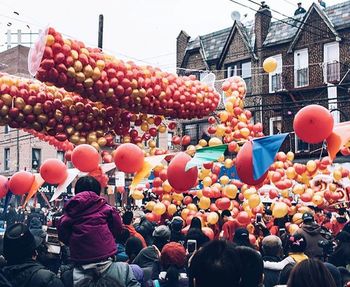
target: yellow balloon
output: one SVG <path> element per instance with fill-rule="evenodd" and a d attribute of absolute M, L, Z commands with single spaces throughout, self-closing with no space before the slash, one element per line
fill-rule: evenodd
<path fill-rule="evenodd" d="M 210 212 L 208 216 L 207 217 L 207 221 L 208 223 L 213 225 L 217 223 L 219 219 L 219 217 L 217 213 L 215 212 Z"/>
<path fill-rule="evenodd" d="M 141 125 L 141 130 L 145 132 L 148 131 L 149 127 L 149 126 L 147 122 L 143 122 Z"/>
<path fill-rule="evenodd" d="M 287 216 L 288 211 L 288 207 L 286 203 L 282 202 L 276 202 L 273 208 L 273 213 L 272 215 L 276 218 L 283 218 L 286 214 Z"/>
<path fill-rule="evenodd" d="M 187 205 L 187 208 L 190 210 L 197 212 L 198 210 L 196 205 L 192 203 L 191 203 Z"/>
<path fill-rule="evenodd" d="M 138 200 L 140 200 L 144 198 L 143 192 L 139 190 L 134 190 L 131 195 L 133 199 Z"/>
<path fill-rule="evenodd" d="M 172 198 L 177 201 L 181 201 L 185 198 L 184 197 L 182 193 L 178 193 L 174 192 L 172 195 Z"/>
<path fill-rule="evenodd" d="M 212 185 L 212 179 L 208 176 L 204 178 L 202 182 L 202 183 L 204 187 L 208 187 Z"/>
<path fill-rule="evenodd" d="M 233 113 L 234 106 L 232 102 L 228 101 L 225 103 L 225 110 L 230 113 Z"/>
<path fill-rule="evenodd" d="M 310 172 L 314 172 L 316 170 L 317 166 L 316 162 L 312 160 L 309 160 L 306 165 L 306 169 Z"/>
<path fill-rule="evenodd" d="M 252 209 L 258 206 L 260 203 L 261 202 L 260 197 L 258 194 L 253 194 L 249 197 L 248 201 L 249 207 Z"/>
<path fill-rule="evenodd" d="M 287 158 L 289 161 L 293 161 L 294 160 L 294 156 L 295 156 L 293 152 L 291 151 L 290 150 L 287 154 Z"/>
<path fill-rule="evenodd" d="M 186 208 L 185 208 L 181 211 L 181 215 L 182 219 L 186 220 L 189 212 L 190 212 L 190 210 Z"/>
<path fill-rule="evenodd" d="M 225 195 L 226 196 L 231 199 L 235 199 L 237 195 L 238 189 L 236 185 L 232 184 L 228 184 L 228 185 L 224 187 L 223 191 Z"/>
<path fill-rule="evenodd" d="M 226 160 L 225 158 L 224 164 L 225 168 L 229 169 L 233 166 L 233 162 L 232 159 L 228 158 Z"/>
<path fill-rule="evenodd" d="M 172 196 L 169 194 L 163 194 L 162 199 L 162 200 L 166 200 L 170 202 L 172 200 Z"/>
<path fill-rule="evenodd" d="M 297 231 L 299 228 L 300 227 L 296 224 L 290 224 L 288 228 L 288 230 L 290 234 L 290 235 L 294 235 Z"/>
<path fill-rule="evenodd" d="M 154 201 L 150 201 L 146 203 L 145 208 L 150 211 L 152 211 L 156 203 Z"/>
<path fill-rule="evenodd" d="M 177 208 L 175 204 L 170 204 L 167 209 L 168 214 L 171 215 L 175 214 L 177 210 Z"/>
<path fill-rule="evenodd" d="M 287 189 L 283 189 L 285 190 L 280 191 L 281 196 L 284 198 L 288 198 L 289 196 L 289 190 Z"/>
<path fill-rule="evenodd" d="M 288 167 L 286 171 L 286 175 L 288 179 L 294 179 L 296 176 L 297 175 L 295 170 L 294 167 Z"/>
<path fill-rule="evenodd" d="M 203 147 L 207 146 L 208 144 L 206 140 L 202 139 L 199 141 L 199 145 Z"/>
<path fill-rule="evenodd" d="M 299 212 L 295 214 L 294 214 L 292 218 L 292 222 L 295 224 L 301 224 L 303 222 L 302 217 L 303 214 Z"/>
<path fill-rule="evenodd" d="M 256 194 L 256 190 L 254 188 L 250 188 L 246 190 L 246 192 L 245 190 L 243 194 L 245 199 L 249 199 L 253 194 Z"/>
<path fill-rule="evenodd" d="M 221 163 L 224 162 L 225 158 L 225 157 L 226 156 L 222 155 L 216 160 Z"/>
<path fill-rule="evenodd" d="M 229 116 L 228 112 L 224 111 L 220 112 L 220 120 L 222 123 L 227 121 Z"/>
<path fill-rule="evenodd" d="M 209 208 L 211 203 L 210 198 L 202 196 L 199 201 L 198 204 L 199 208 L 205 210 Z"/>
<path fill-rule="evenodd" d="M 222 145 L 222 141 L 218 138 L 216 137 L 214 137 L 209 140 L 209 145 L 210 147 L 215 146 Z"/>
<path fill-rule="evenodd" d="M 312 202 L 317 206 L 322 205 L 323 203 L 323 197 L 319 194 L 315 194 L 312 199 Z"/>
<path fill-rule="evenodd" d="M 336 181 L 338 181 L 342 179 L 342 174 L 341 170 L 337 169 L 333 171 L 333 176 Z"/>
<path fill-rule="evenodd" d="M 163 125 L 160 125 L 158 128 L 159 133 L 165 133 L 167 129 L 167 127 Z"/>
<path fill-rule="evenodd" d="M 227 185 L 230 181 L 229 177 L 225 175 L 224 175 L 220 177 L 220 183 L 223 185 Z"/>
<path fill-rule="evenodd" d="M 278 64 L 276 59 L 272 57 L 268 57 L 270 58 L 266 58 L 263 63 L 263 68 L 265 72 L 270 73 L 274 72 L 277 68 L 277 66 Z"/>
<path fill-rule="evenodd" d="M 247 128 L 243 128 L 240 130 L 240 134 L 244 137 L 246 138 L 247 137 L 250 135 L 250 130 Z"/>
<path fill-rule="evenodd" d="M 166 206 L 161 202 L 157 202 L 159 203 L 156 203 L 153 209 L 153 213 L 158 214 L 156 215 L 161 215 L 165 213 L 166 211 Z"/>
<path fill-rule="evenodd" d="M 221 124 L 220 123 L 217 127 L 217 129 L 215 133 L 216 136 L 221 137 L 225 135 L 225 131 L 226 129 L 225 125 Z"/>
<path fill-rule="evenodd" d="M 196 147 L 193 145 L 189 145 L 186 150 L 186 153 L 190 155 L 191 156 L 193 156 L 194 155 L 196 151 Z"/>
<path fill-rule="evenodd" d="M 163 182 L 162 187 L 164 191 L 164 192 L 168 193 L 172 191 L 172 187 L 169 183 L 167 179 L 166 181 Z"/>
<path fill-rule="evenodd" d="M 203 193 L 202 190 L 197 190 L 197 196 L 199 199 L 203 197 Z"/>

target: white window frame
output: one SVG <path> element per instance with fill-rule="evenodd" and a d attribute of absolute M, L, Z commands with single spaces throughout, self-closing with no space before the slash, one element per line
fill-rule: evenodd
<path fill-rule="evenodd" d="M 333 42 L 329 43 L 325 43 L 323 47 L 324 47 L 324 55 L 323 59 L 324 65 L 324 83 L 326 83 L 328 82 L 327 65 L 329 63 L 339 62 L 340 55 L 339 46 L 339 42 Z M 330 58 L 328 52 L 330 47 L 335 47 L 335 53 Z"/>
<path fill-rule="evenodd" d="M 295 133 L 294 132 L 295 138 L 294 136 L 294 141 L 295 147 L 294 145 L 295 151 L 295 153 L 306 152 L 310 152 L 310 144 L 308 144 L 308 149 L 306 150 L 299 150 L 298 143 L 298 139 L 299 139 Z"/>
<path fill-rule="evenodd" d="M 274 135 L 274 130 L 273 132 L 274 124 L 273 126 L 274 122 L 276 122 L 280 121 L 282 126 L 282 117 L 280 116 L 276 116 L 278 117 L 271 117 L 269 120 L 269 135 Z"/>
<path fill-rule="evenodd" d="M 10 161 L 11 153 L 11 149 L 7 147 L 8 148 L 4 148 L 4 171 L 9 171 L 10 169 Z M 7 153 L 8 150 L 8 154 Z M 8 157 L 6 156 L 8 155 Z"/>
<path fill-rule="evenodd" d="M 306 49 L 296 50 L 294 53 L 294 87 L 298 88 L 303 87 L 305 87 L 309 85 L 309 68 L 308 70 L 309 65 L 309 61 L 308 48 L 304 48 Z M 298 70 L 303 69 L 304 69 L 307 68 L 307 83 L 304 85 L 298 85 L 297 76 L 298 72 Z M 303 56 L 305 57 L 303 60 Z"/>
<path fill-rule="evenodd" d="M 9 125 L 5 125 L 4 128 L 4 134 L 7 135 L 11 132 L 11 127 Z"/>
<path fill-rule="evenodd" d="M 278 74 L 282 75 L 283 70 L 282 67 L 283 65 L 282 54 L 278 54 L 271 57 L 277 60 L 277 64 L 278 62 L 277 67 L 275 71 L 271 73 L 269 73 L 269 93 L 273 93 L 277 91 L 275 90 L 273 90 L 272 87 L 272 76 L 274 76 Z M 276 90 L 278 91 L 282 90 L 283 82 L 281 85 L 281 89 L 280 90 Z"/>
<path fill-rule="evenodd" d="M 58 159 L 64 162 L 64 160 L 65 152 L 63 151 L 57 151 L 57 159 Z"/>
<path fill-rule="evenodd" d="M 227 78 L 234 77 L 232 76 L 237 76 L 238 74 L 238 63 L 233 63 L 228 66 L 227 67 Z"/>

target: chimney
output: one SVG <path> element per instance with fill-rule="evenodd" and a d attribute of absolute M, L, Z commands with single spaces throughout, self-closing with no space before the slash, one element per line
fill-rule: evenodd
<path fill-rule="evenodd" d="M 262 47 L 263 43 L 267 36 L 271 21 L 271 17 L 272 17 L 270 9 L 268 5 L 266 5 L 264 1 L 262 3 L 261 1 L 261 6 L 255 15 L 255 26 L 256 46 L 258 53 Z"/>
<path fill-rule="evenodd" d="M 176 49 L 176 67 L 180 67 L 182 62 L 185 55 L 186 50 L 190 37 L 185 31 L 184 32 L 182 29 L 177 38 Z"/>

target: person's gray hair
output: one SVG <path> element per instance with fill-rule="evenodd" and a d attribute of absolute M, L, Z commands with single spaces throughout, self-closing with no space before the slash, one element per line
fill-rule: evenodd
<path fill-rule="evenodd" d="M 281 239 L 277 236 L 273 235 L 268 235 L 270 236 L 266 236 L 262 241 L 262 248 L 264 255 L 272 256 L 276 256 L 279 255 L 279 254 L 282 249 L 282 243 Z"/>

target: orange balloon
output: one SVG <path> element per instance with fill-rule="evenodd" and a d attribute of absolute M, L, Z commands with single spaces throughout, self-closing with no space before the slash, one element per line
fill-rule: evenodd
<path fill-rule="evenodd" d="M 83 144 L 74 148 L 74 149 L 71 156 L 71 160 L 74 166 L 78 169 L 83 172 L 91 172 L 97 169 L 99 164 L 99 154 L 97 150 L 93 147 L 87 144 Z"/>
<path fill-rule="evenodd" d="M 134 173 L 138 172 L 142 169 L 144 162 L 144 154 L 142 150 L 136 145 L 130 143 L 126 143 L 121 145 L 115 150 L 114 161 L 118 169 L 123 172 L 128 173 Z"/>
<path fill-rule="evenodd" d="M 61 161 L 57 159 L 46 159 L 40 168 L 40 174 L 41 176 L 45 181 L 46 182 L 50 184 L 59 184 L 63 183 L 66 179 L 68 175 L 67 168 L 65 164 Z"/>
<path fill-rule="evenodd" d="M 28 192 L 34 182 L 35 178 L 33 174 L 29 172 L 25 171 L 19 171 L 21 172 L 16 172 L 11 178 L 8 183 L 9 189 L 13 194 L 18 195 L 22 195 Z"/>

